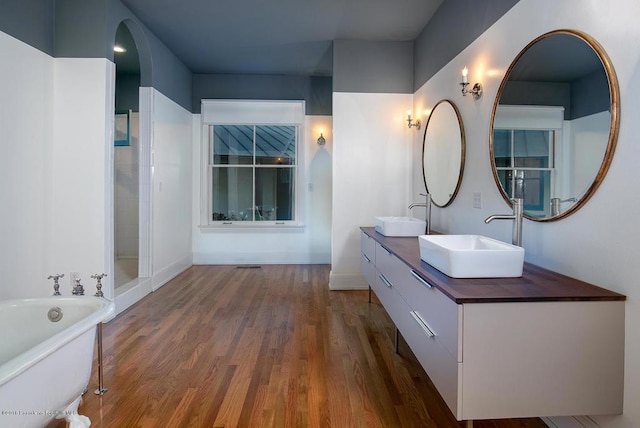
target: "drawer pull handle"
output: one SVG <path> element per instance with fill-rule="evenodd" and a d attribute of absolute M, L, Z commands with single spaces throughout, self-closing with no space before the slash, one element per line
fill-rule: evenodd
<path fill-rule="evenodd" d="M 362 257 L 367 263 L 371 263 L 371 260 L 363 253 L 361 253 Z"/>
<path fill-rule="evenodd" d="M 436 336 L 434 332 L 432 331 L 424 320 L 417 312 L 413 311 L 410 312 L 411 315 L 417 323 L 422 329 L 428 337 L 432 338 Z"/>
<path fill-rule="evenodd" d="M 379 277 L 382 281 L 387 287 L 392 288 L 392 284 L 391 283 L 383 274 L 379 274 Z"/>
<path fill-rule="evenodd" d="M 432 288 L 432 285 L 427 282 L 421 277 L 413 270 L 410 271 L 410 272 L 413 277 L 415 278 L 422 284 L 428 288 Z"/>
<path fill-rule="evenodd" d="M 382 249 L 383 250 L 388 254 L 386 255 L 391 255 L 391 253 L 388 249 L 381 245 L 380 246 Z"/>

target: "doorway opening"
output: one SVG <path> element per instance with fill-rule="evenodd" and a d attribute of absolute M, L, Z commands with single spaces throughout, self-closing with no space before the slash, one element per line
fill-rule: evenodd
<path fill-rule="evenodd" d="M 139 114 L 140 63 L 138 53 L 134 39 L 124 21 L 119 26 L 116 32 L 114 55 L 114 62 L 116 66 L 115 91 L 114 150 L 113 162 L 114 190 L 114 263 L 113 278 L 116 297 L 129 284 L 135 283 L 139 276 L 140 218 L 139 211 L 140 189 L 140 137 Z"/>

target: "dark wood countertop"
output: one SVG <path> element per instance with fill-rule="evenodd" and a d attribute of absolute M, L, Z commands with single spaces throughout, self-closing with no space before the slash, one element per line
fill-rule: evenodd
<path fill-rule="evenodd" d="M 371 237 L 413 269 L 428 282 L 437 288 L 458 304 L 467 303 L 514 302 L 537 301 L 603 301 L 626 300 L 626 296 L 525 262 L 522 277 L 516 278 L 483 278 L 463 279 L 451 278 L 420 259 L 419 244 L 417 237 L 387 237 L 375 231 L 374 227 L 361 227 L 362 231 Z"/>

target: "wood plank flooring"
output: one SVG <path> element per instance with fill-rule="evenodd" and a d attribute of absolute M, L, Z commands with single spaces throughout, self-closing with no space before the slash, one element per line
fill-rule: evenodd
<path fill-rule="evenodd" d="M 399 354 L 394 354 L 394 326 L 375 296 L 369 304 L 367 291 L 328 291 L 329 265 L 265 265 L 260 268 L 238 268 L 234 266 L 194 266 L 104 326 L 104 367 L 106 392 L 102 397 L 92 394 L 98 383 L 96 365 L 79 411 L 91 419 L 93 427 L 372 427 L 464 427 L 463 423 L 457 422 L 406 345 L 401 340 Z M 547 426 L 538 419 L 475 421 L 475 428 L 539 428 Z M 53 421 L 49 428 L 64 427 L 63 421 Z"/>

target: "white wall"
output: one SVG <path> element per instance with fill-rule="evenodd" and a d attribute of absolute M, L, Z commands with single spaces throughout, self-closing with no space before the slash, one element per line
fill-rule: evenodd
<path fill-rule="evenodd" d="M 640 198 L 636 197 L 637 185 L 640 181 L 640 145 L 637 141 L 640 125 L 635 116 L 640 109 L 640 27 L 636 24 L 640 12 L 640 3 L 634 0 L 607 2 L 572 0 L 522 0 L 415 93 L 415 105 L 429 108 L 442 98 L 451 98 L 460 109 L 467 137 L 467 157 L 463 182 L 458 196 L 450 207 L 443 209 L 433 208 L 434 229 L 449 233 L 480 233 L 507 241 L 511 239 L 511 224 L 500 220 L 487 225 L 482 220 L 489 215 L 511 211 L 500 195 L 492 177 L 488 148 L 490 115 L 499 84 L 512 60 L 528 42 L 552 29 L 569 28 L 585 31 L 599 41 L 607 52 L 617 73 L 621 94 L 621 122 L 618 143 L 609 172 L 595 195 L 576 213 L 557 222 L 538 223 L 525 220 L 523 238 L 527 261 L 627 295 L 626 316 L 625 399 L 623 415 L 593 417 L 601 427 L 640 427 L 640 336 L 636 333 L 640 322 L 640 288 L 638 283 L 640 251 L 638 244 L 637 221 L 640 216 Z M 484 97 L 475 103 L 471 97 L 463 98 L 459 92 L 460 71 L 466 64 L 469 68 L 469 82 L 481 81 L 484 86 Z M 416 137 L 413 149 L 413 193 L 424 190 L 420 166 L 421 141 Z M 473 208 L 473 192 L 482 192 L 482 209 Z"/>
<path fill-rule="evenodd" d="M 192 114 L 153 88 L 152 93 L 153 124 L 152 137 L 153 169 L 152 188 L 152 256 L 153 288 L 156 289 L 192 264 L 191 218 L 192 208 L 192 163 Z"/>
<path fill-rule="evenodd" d="M 64 273 L 60 291 L 65 295 L 71 292 L 70 272 L 78 272 L 87 291 L 92 293 L 95 282 L 89 278 L 93 273 L 111 272 L 114 246 L 113 233 L 113 92 L 115 65 L 106 59 L 53 58 L 5 34 L 0 32 L 0 49 L 11 61 L 11 66 L 0 66 L 0 141 L 3 151 L 0 161 L 0 193 L 3 199 L 3 208 L 0 212 L 1 251 L 0 272 L 4 282 L 0 287 L 0 298 L 33 297 L 52 294 L 52 282 L 46 279 L 49 274 Z M 154 289 L 165 283 L 192 263 L 191 226 L 191 132 L 192 114 L 152 88 L 151 108 L 154 160 L 153 173 L 152 276 Z M 113 284 L 111 275 L 103 280 L 105 296 L 113 298 Z"/>
<path fill-rule="evenodd" d="M 412 108 L 412 95 L 397 94 L 333 93 L 333 130 L 334 140 L 332 242 L 330 288 L 335 289 L 366 288 L 367 284 L 360 273 L 360 226 L 374 226 L 374 216 L 399 216 L 408 214 L 407 206 L 419 196 L 410 194 L 411 166 L 411 138 L 419 134 L 414 128 L 409 130 L 405 121 L 407 110 Z"/>
<path fill-rule="evenodd" d="M 573 195 L 582 195 L 586 189 L 590 186 L 599 169 L 607 146 L 608 134 L 603 135 L 602 130 L 609 129 L 611 115 L 607 112 L 601 112 L 571 121 L 571 140 L 570 145 L 574 154 L 571 167 L 574 173 L 572 179 L 572 184 L 574 191 Z"/>
<path fill-rule="evenodd" d="M 104 143 L 111 140 L 113 132 L 113 90 L 115 65 L 106 59 L 55 58 L 54 62 L 53 149 L 50 161 L 53 169 L 50 179 L 52 188 L 48 229 L 51 237 L 47 266 L 49 270 L 65 273 L 66 286 L 70 287 L 70 272 L 78 272 L 87 290 L 91 290 L 95 282 L 89 278 L 92 274 L 108 272 L 113 257 L 112 210 L 112 182 L 113 172 L 111 161 L 114 146 Z M 105 294 L 110 298 L 112 277 L 105 279 Z M 66 288 L 64 292 L 69 293 L 71 288 Z"/>
<path fill-rule="evenodd" d="M 306 116 L 302 139 L 300 143 L 300 165 L 303 169 L 303 177 L 300 183 L 300 216 L 304 227 L 274 231 L 266 228 L 259 230 L 205 230 L 198 227 L 200 223 L 201 198 L 202 138 L 200 114 L 193 116 L 193 248 L 195 264 L 241 264 L 264 263 L 301 264 L 324 264 L 330 262 L 330 244 L 332 169 L 332 133 L 331 116 Z M 318 146 L 317 141 L 321 131 L 326 139 L 325 146 Z"/>
<path fill-rule="evenodd" d="M 53 59 L 44 53 L 0 32 L 0 50 L 4 58 L 0 70 L 0 147 L 2 151 L 0 158 L 0 194 L 2 201 L 0 212 L 0 299 L 19 297 L 30 297 L 52 293 L 52 288 L 47 279 L 48 275 L 61 272 L 50 271 L 46 261 L 49 218 L 52 213 L 50 190 L 46 185 L 56 170 L 50 161 L 52 145 L 53 83 Z"/>

